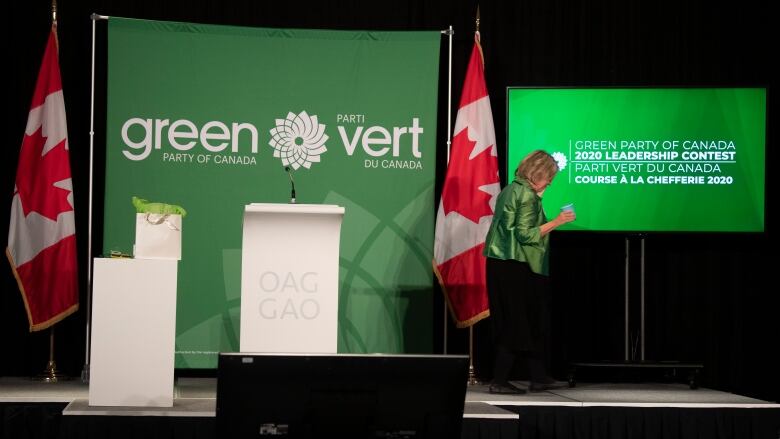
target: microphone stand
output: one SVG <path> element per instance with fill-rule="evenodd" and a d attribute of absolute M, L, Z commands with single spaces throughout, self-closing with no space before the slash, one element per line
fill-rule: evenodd
<path fill-rule="evenodd" d="M 292 176 L 291 170 L 289 166 L 285 166 L 285 170 L 288 174 L 290 180 L 291 186 L 291 193 L 290 204 L 296 204 L 296 195 L 294 183 L 294 180 Z"/>

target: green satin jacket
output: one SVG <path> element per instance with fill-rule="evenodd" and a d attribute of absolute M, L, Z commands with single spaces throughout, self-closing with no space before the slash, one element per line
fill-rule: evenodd
<path fill-rule="evenodd" d="M 542 237 L 540 231 L 540 226 L 546 222 L 546 218 L 542 206 L 541 198 L 536 194 L 525 179 L 517 178 L 502 190 L 497 199 L 495 209 L 495 213 L 487 236 L 483 253 L 487 257 L 505 260 L 510 259 L 528 263 L 533 272 L 544 275 L 548 275 L 549 263 L 549 234 Z"/>

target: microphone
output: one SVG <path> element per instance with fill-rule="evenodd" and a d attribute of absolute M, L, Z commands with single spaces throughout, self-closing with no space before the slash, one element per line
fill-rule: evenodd
<path fill-rule="evenodd" d="M 289 166 L 285 166 L 285 170 L 288 174 L 290 180 L 291 186 L 291 193 L 290 204 L 295 204 L 296 202 L 296 195 L 293 177 Z"/>

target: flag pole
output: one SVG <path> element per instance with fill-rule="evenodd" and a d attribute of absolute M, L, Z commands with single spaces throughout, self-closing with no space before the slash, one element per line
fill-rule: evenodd
<path fill-rule="evenodd" d="M 467 385 L 472 386 L 481 384 L 476 376 L 476 371 L 474 365 L 473 342 L 474 344 L 474 333 L 473 328 L 476 322 L 469 326 L 469 365 L 468 374 Z M 479 6 L 478 4 L 477 9 L 475 25 L 476 31 L 478 34 L 480 23 L 480 15 Z"/>
<path fill-rule="evenodd" d="M 52 383 L 67 379 L 67 377 L 58 371 L 56 365 L 54 358 L 54 348 L 55 344 L 54 331 L 54 326 L 49 327 L 49 359 L 43 372 L 36 377 L 36 379 L 43 382 Z M 51 4 L 52 22 L 52 28 L 54 32 L 55 38 L 58 41 L 56 30 L 57 26 L 57 5 L 56 0 L 52 0 Z"/>

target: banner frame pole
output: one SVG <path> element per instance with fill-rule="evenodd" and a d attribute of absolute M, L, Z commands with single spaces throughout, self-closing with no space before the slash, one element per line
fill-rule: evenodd
<path fill-rule="evenodd" d="M 95 64 L 96 20 L 108 20 L 109 17 L 94 13 L 90 16 L 92 23 L 91 61 L 90 96 L 90 118 L 89 141 L 89 180 L 88 213 L 87 254 L 87 276 L 85 342 L 85 359 L 81 374 L 81 380 L 85 383 L 89 383 L 90 353 L 91 309 L 92 293 L 92 252 L 93 198 L 94 154 L 94 119 L 95 97 Z"/>
<path fill-rule="evenodd" d="M 441 32 L 448 36 L 448 91 L 447 98 L 448 102 L 447 109 L 446 159 L 446 163 L 449 165 L 452 134 L 451 132 L 452 116 L 452 62 L 453 40 L 454 33 L 453 26 L 449 25 L 448 29 Z M 447 341 L 448 343 L 448 315 L 447 302 L 446 299 L 443 303 L 443 353 L 445 356 L 448 352 Z"/>

